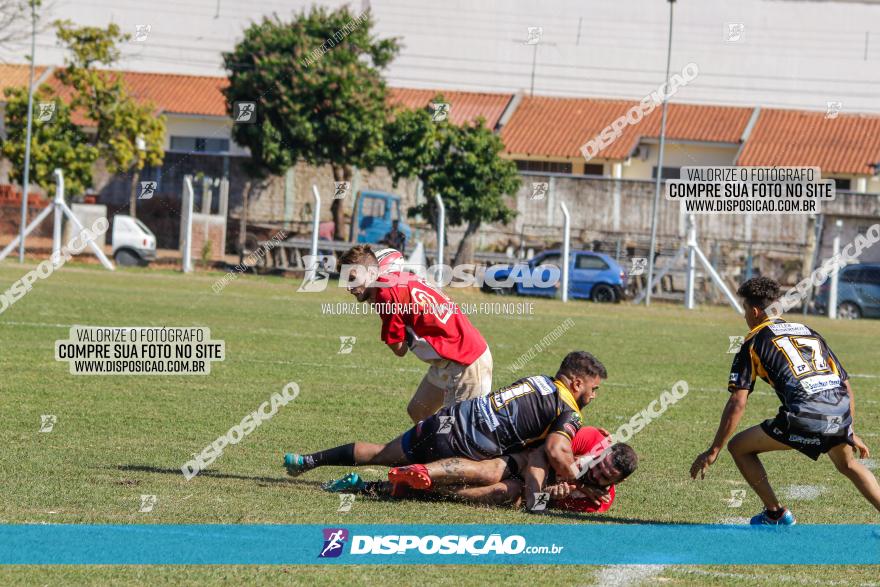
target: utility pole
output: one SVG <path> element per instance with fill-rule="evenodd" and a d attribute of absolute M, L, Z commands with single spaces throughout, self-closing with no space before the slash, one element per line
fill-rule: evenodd
<path fill-rule="evenodd" d="M 668 99 L 668 90 L 671 61 L 671 55 L 673 28 L 673 9 L 675 0 L 668 0 L 670 5 L 666 76 L 664 82 L 661 123 L 655 194 L 652 209 L 651 237 L 649 251 L 647 283 L 648 287 L 645 300 L 646 306 L 650 305 L 652 293 L 656 251 L 657 217 L 663 171 L 663 166 Z"/>
<path fill-rule="evenodd" d="M 19 248 L 19 263 L 24 263 L 25 245 L 25 233 L 27 222 L 27 204 L 29 188 L 29 175 L 33 117 L 33 103 L 35 68 L 36 9 L 38 0 L 30 0 L 32 24 L 31 46 L 28 103 L 25 155 L 21 209 L 20 239 Z"/>

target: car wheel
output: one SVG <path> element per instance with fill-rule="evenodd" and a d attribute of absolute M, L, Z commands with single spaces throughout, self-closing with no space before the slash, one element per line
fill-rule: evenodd
<path fill-rule="evenodd" d="M 113 256 L 117 264 L 124 267 L 129 267 L 142 265 L 140 257 L 131 251 L 125 249 L 121 249 Z"/>
<path fill-rule="evenodd" d="M 843 319 L 852 320 L 861 318 L 861 310 L 856 304 L 849 302 L 844 302 L 838 306 L 838 318 Z"/>
<path fill-rule="evenodd" d="M 599 284 L 593 287 L 591 295 L 592 301 L 602 303 L 611 303 L 616 300 L 616 296 L 612 287 L 606 284 Z"/>
<path fill-rule="evenodd" d="M 515 294 L 515 289 L 512 287 L 498 287 L 496 288 L 492 288 L 492 292 L 497 295 L 501 295 L 506 296 Z"/>

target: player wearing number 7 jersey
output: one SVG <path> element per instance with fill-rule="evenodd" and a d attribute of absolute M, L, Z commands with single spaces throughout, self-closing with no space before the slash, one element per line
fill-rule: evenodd
<path fill-rule="evenodd" d="M 730 396 L 711 448 L 697 457 L 691 468 L 691 478 L 703 477 L 738 424 L 758 377 L 773 387 L 782 404 L 776 417 L 741 432 L 731 439 L 728 449 L 742 474 L 764 503 L 765 510 L 751 519 L 752 524 L 790 525 L 795 523 L 794 516 L 778 502 L 758 455 L 770 451 L 795 449 L 816 461 L 821 454 L 827 454 L 839 471 L 853 482 L 866 499 L 880 511 L 880 486 L 872 473 L 856 460 L 853 447 L 858 449 L 862 458 L 869 456 L 868 448 L 853 431 L 854 399 L 848 375 L 840 361 L 820 335 L 805 325 L 768 317 L 766 310 L 780 295 L 780 285 L 766 276 L 747 280 L 737 292 L 744 302 L 745 318 L 750 330 L 733 362 L 728 384 Z"/>
<path fill-rule="evenodd" d="M 408 406 L 408 412 L 414 423 L 433 415 L 442 407 L 449 407 L 458 402 L 487 395 L 492 389 L 492 357 L 485 339 L 456 304 L 442 292 L 413 273 L 405 271 L 382 271 L 384 257 L 391 248 L 374 253 L 369 245 L 357 245 L 341 256 L 341 278 L 346 279 L 348 291 L 360 302 L 371 302 L 382 320 L 381 339 L 397 356 L 403 356 L 409 351 L 430 366 Z"/>

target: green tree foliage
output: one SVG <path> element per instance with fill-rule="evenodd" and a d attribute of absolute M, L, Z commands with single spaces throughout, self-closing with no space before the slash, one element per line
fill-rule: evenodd
<path fill-rule="evenodd" d="M 61 82 L 73 90 L 71 107 L 96 125 L 93 142 L 111 173 L 131 173 L 130 200 L 130 215 L 136 215 L 137 187 L 140 174 L 145 165 L 161 165 L 164 155 L 165 117 L 156 115 L 154 104 L 139 104 L 129 93 L 120 74 L 95 67 L 112 67 L 119 59 L 119 44 L 128 41 L 130 35 L 122 34 L 117 24 L 110 24 L 105 28 L 86 26 L 78 27 L 69 21 L 57 21 L 56 34 L 60 43 L 70 52 L 65 59 L 65 67 L 56 74 Z"/>
<path fill-rule="evenodd" d="M 465 233 L 456 253 L 453 264 L 472 262 L 473 252 L 472 238 L 483 222 L 509 222 L 516 214 L 505 202 L 504 194 L 515 194 L 521 184 L 515 163 L 499 156 L 504 147 L 501 139 L 486 127 L 482 119 L 458 127 L 447 120 L 432 121 L 432 109 L 398 110 L 386 128 L 385 139 L 386 153 L 385 164 L 391 173 L 395 184 L 402 178 L 418 177 L 422 182 L 426 199 L 424 203 L 409 209 L 409 216 L 421 215 L 433 224 L 437 213 L 434 195 L 438 193 L 443 197 L 447 224 L 451 226 L 466 225 Z M 437 96 L 434 103 L 444 103 L 443 96 Z"/>
<path fill-rule="evenodd" d="M 248 28 L 234 50 L 223 55 L 230 82 L 225 91 L 228 111 L 232 113 L 235 102 L 256 102 L 256 120 L 254 124 L 234 124 L 233 137 L 237 143 L 250 148 L 254 174 L 283 174 L 300 159 L 314 165 L 330 164 L 336 181 L 351 181 L 353 166 L 371 169 L 379 162 L 383 149 L 382 142 L 386 113 L 386 86 L 380 73 L 399 52 L 396 39 L 379 40 L 371 34 L 373 22 L 369 12 L 355 16 L 346 6 L 334 11 L 314 6 L 308 13 L 302 11 L 290 22 L 283 22 L 276 17 L 266 18 Z M 332 207 L 336 239 L 344 238 L 344 200 L 333 200 Z"/>
<path fill-rule="evenodd" d="M 92 166 L 98 156 L 98 150 L 90 144 L 88 136 L 72 123 L 70 109 L 62 100 L 52 97 L 50 88 L 44 85 L 35 92 L 31 145 L 30 174 L 29 181 L 51 193 L 55 188 L 54 168 L 64 169 L 65 189 L 68 194 L 77 195 L 85 193 L 92 184 Z M 2 145 L 2 155 L 11 162 L 10 179 L 20 184 L 23 180 L 26 139 L 28 94 L 26 87 L 5 89 L 6 102 L 5 119 L 7 138 Z M 50 120 L 40 122 L 40 103 L 54 103 L 54 111 Z"/>

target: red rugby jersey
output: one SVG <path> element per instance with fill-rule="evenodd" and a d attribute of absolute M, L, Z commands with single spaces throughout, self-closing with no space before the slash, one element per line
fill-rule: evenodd
<path fill-rule="evenodd" d="M 613 484 L 609 489 L 610 502 L 602 503 L 598 508 L 591 502 L 583 498 L 572 497 L 571 495 L 565 499 L 553 502 L 553 506 L 564 510 L 594 513 L 601 513 L 607 511 L 613 503 L 615 496 L 615 487 Z M 605 436 L 595 427 L 583 427 L 578 430 L 572 442 L 572 449 L 575 457 L 587 454 L 604 440 Z M 571 494 L 575 495 L 576 491 Z"/>
<path fill-rule="evenodd" d="M 464 365 L 470 365 L 486 351 L 487 343 L 480 333 L 455 303 L 442 292 L 412 273 L 402 271 L 381 276 L 377 281 L 381 284 L 377 291 L 375 302 L 382 321 L 381 339 L 387 344 L 403 342 L 409 338 L 411 351 L 422 360 L 445 359 Z"/>

